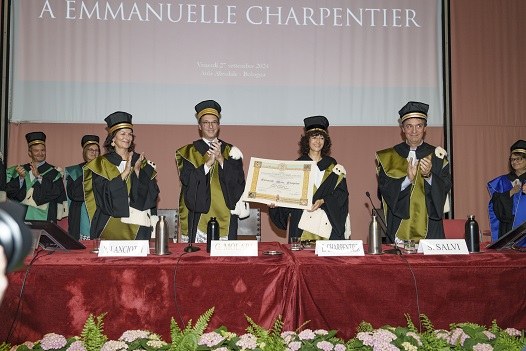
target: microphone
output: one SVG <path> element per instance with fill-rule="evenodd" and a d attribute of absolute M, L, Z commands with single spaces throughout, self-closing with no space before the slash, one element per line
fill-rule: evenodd
<path fill-rule="evenodd" d="M 189 229 L 190 230 L 189 237 L 189 243 L 184 249 L 184 251 L 188 253 L 191 252 L 195 252 L 200 250 L 200 248 L 196 246 L 192 246 L 195 241 L 197 226 L 195 222 L 196 220 L 196 212 L 192 211 L 191 217 L 192 221 L 191 225 Z M 198 178 L 197 183 L 195 189 L 194 204 L 193 204 L 195 209 L 196 207 L 197 195 L 198 191 L 197 190 L 199 187 L 199 180 Z"/>
<path fill-rule="evenodd" d="M 384 228 L 383 227 L 385 233 L 387 233 L 387 226 L 383 219 L 383 218 L 378 211 L 378 210 L 374 205 L 371 198 L 370 194 L 367 190 L 366 193 L 366 195 L 368 198 L 372 206 L 373 210 L 376 214 L 377 216 L 380 220 Z M 389 239 L 391 239 L 390 237 Z"/>
<path fill-rule="evenodd" d="M 402 254 L 401 250 L 398 247 L 396 241 L 392 236 L 387 229 L 387 226 L 383 219 L 378 210 L 374 205 L 371 198 L 370 193 L 366 190 L 366 195 L 368 198 L 376 215 L 380 220 L 385 229 L 384 231 L 387 236 L 392 243 L 394 243 L 394 249 L 390 250 L 386 250 L 384 251 L 385 253 L 398 254 Z"/>

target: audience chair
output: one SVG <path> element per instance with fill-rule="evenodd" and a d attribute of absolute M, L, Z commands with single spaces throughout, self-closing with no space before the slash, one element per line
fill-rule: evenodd
<path fill-rule="evenodd" d="M 168 226 L 169 238 L 175 241 L 179 242 L 179 218 L 178 209 L 157 209 L 157 215 L 159 216 L 164 215 Z M 155 227 L 152 235 L 152 239 L 155 235 Z"/>
<path fill-rule="evenodd" d="M 246 218 L 242 219 L 238 219 L 238 240 L 256 240 L 261 241 L 261 216 L 259 208 L 250 208 L 250 215 Z"/>
<path fill-rule="evenodd" d="M 445 237 L 447 239 L 464 239 L 465 237 L 465 222 L 467 222 L 463 219 L 444 219 L 443 222 Z"/>

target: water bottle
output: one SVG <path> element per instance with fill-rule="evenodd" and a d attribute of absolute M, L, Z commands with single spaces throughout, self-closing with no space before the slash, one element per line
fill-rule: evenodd
<path fill-rule="evenodd" d="M 168 226 L 164 215 L 158 216 L 158 221 L 156 225 L 155 238 L 155 255 L 166 255 L 171 253 L 168 250 L 168 239 L 169 235 Z"/>
<path fill-rule="evenodd" d="M 373 209 L 371 216 L 371 221 L 369 226 L 368 247 L 368 254 L 382 254 L 382 249 L 381 234 L 376 215 L 375 211 Z"/>
<path fill-rule="evenodd" d="M 220 237 L 219 230 L 219 225 L 216 219 L 216 217 L 211 217 L 207 225 L 207 252 L 210 252 L 211 245 L 211 241 L 214 240 L 219 240 L 219 235 Z"/>
<path fill-rule="evenodd" d="M 468 249 L 470 253 L 481 251 L 480 250 L 479 231 L 479 227 L 474 215 L 469 215 L 467 220 L 465 224 L 465 238 Z"/>

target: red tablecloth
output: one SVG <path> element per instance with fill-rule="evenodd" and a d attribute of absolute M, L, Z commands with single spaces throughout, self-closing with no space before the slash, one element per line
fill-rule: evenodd
<path fill-rule="evenodd" d="M 170 321 L 172 316 L 182 329 L 191 318 L 195 324 L 198 317 L 211 307 L 216 307 L 210 326 L 215 328 L 224 325 L 234 332 L 242 332 L 248 326 L 245 315 L 269 328 L 277 316 L 282 315 L 289 329 L 293 327 L 292 322 L 295 293 L 293 284 L 294 264 L 291 254 L 278 243 L 266 243 L 259 246 L 264 250 L 282 250 L 285 254 L 277 256 L 260 255 L 256 257 L 210 257 L 203 245 L 198 244 L 202 251 L 185 254 L 183 244 L 170 244 L 171 255 L 127 258 L 100 258 L 87 250 L 63 252 L 56 252 L 38 259 L 31 267 L 25 285 L 18 314 L 16 314 L 20 291 L 25 272 L 18 272 L 9 275 L 9 287 L 1 307 L 0 322 L 0 340 L 5 340 L 16 317 L 16 324 L 8 341 L 15 342 L 40 339 L 44 333 L 55 332 L 68 336 L 79 335 L 86 319 L 91 312 L 96 315 L 107 312 L 104 325 L 106 334 L 111 338 L 118 338 L 123 331 L 130 329 L 147 329 L 159 333 L 169 340 Z"/>
<path fill-rule="evenodd" d="M 419 254 L 403 255 L 367 255 L 363 257 L 316 257 L 312 251 L 301 251 L 295 256 L 298 273 L 298 310 L 295 316 L 296 323 L 308 320 L 318 328 L 339 330 L 341 336 L 350 337 L 355 335 L 358 324 L 362 321 L 371 322 L 375 328 L 388 324 L 396 326 L 407 324 L 404 315 L 408 313 L 418 328 L 418 314 L 426 314 L 437 328 L 449 328 L 449 324 L 455 322 L 471 322 L 489 326 L 494 318 L 500 326 L 526 329 L 526 253 L 507 251 L 490 251 L 476 254 L 432 256 Z"/>
<path fill-rule="evenodd" d="M 159 333 L 169 341 L 170 318 L 174 318 L 182 328 L 192 319 L 194 323 L 201 314 L 211 307 L 216 307 L 210 326 L 211 330 L 224 324 L 231 331 L 242 333 L 247 326 L 245 314 L 267 329 L 280 314 L 288 331 L 309 320 L 308 328 L 339 329 L 339 336 L 347 338 L 354 336 L 358 324 L 364 319 L 377 327 L 385 324 L 405 325 L 404 313 L 409 313 L 416 323 L 418 313 L 426 314 L 437 328 L 446 328 L 450 323 L 466 321 L 489 325 L 494 318 L 500 326 L 526 329 L 526 254 L 511 251 L 493 252 L 458 256 L 390 255 L 367 255 L 363 257 L 316 257 L 311 249 L 293 253 L 280 243 L 260 243 L 259 257 L 210 257 L 201 245 L 201 251 L 185 255 L 182 244 L 170 244 L 171 255 L 140 258 L 100 258 L 86 250 L 54 253 L 39 258 L 31 265 L 20 300 L 20 292 L 26 271 L 9 274 L 10 284 L 0 310 L 0 339 L 13 343 L 39 339 L 47 332 L 56 332 L 67 336 L 78 335 L 88 315 L 107 312 L 104 325 L 106 334 L 114 339 L 127 329 L 148 329 Z M 268 256 L 261 253 L 270 250 L 282 251 L 282 255 Z"/>

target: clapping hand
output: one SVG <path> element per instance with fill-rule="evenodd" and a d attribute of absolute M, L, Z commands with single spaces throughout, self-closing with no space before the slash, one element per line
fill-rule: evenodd
<path fill-rule="evenodd" d="M 432 163 L 431 159 L 431 155 L 429 155 L 420 160 L 420 162 L 418 163 L 421 174 L 426 178 L 427 178 L 431 175 Z"/>
<path fill-rule="evenodd" d="M 224 158 L 221 152 L 221 143 L 218 141 L 213 141 L 215 142 L 211 142 L 209 150 L 207 152 L 207 156 L 208 154 L 209 158 L 206 162 L 207 166 L 211 168 L 214 162 L 217 161 L 222 165 L 224 160 Z"/>
<path fill-rule="evenodd" d="M 523 185 L 522 185 L 520 180 L 519 179 L 515 179 L 512 183 L 513 188 L 511 189 L 510 190 L 510 197 L 522 190 L 524 193 L 526 190 L 526 183 Z"/>
<path fill-rule="evenodd" d="M 413 182 L 417 172 L 417 163 L 414 163 L 414 162 L 413 158 L 409 158 L 408 163 L 407 172 L 407 176 L 409 180 L 410 180 L 412 184 Z"/>
<path fill-rule="evenodd" d="M 131 153 L 129 157 L 126 161 L 126 166 L 122 173 L 121 174 L 121 179 L 124 181 L 126 181 L 128 177 L 131 172 Z"/>
<path fill-rule="evenodd" d="M 145 157 L 144 151 L 143 153 L 141 153 L 139 158 L 136 162 L 134 166 L 134 171 L 138 178 L 139 176 L 139 172 L 141 168 L 142 162 L 144 161 Z"/>
<path fill-rule="evenodd" d="M 40 174 L 38 170 L 38 167 L 33 161 L 32 163 L 31 161 L 30 166 L 31 171 L 35 178 L 37 178 L 41 175 Z"/>
<path fill-rule="evenodd" d="M 17 165 L 15 169 L 16 169 L 16 171 L 21 179 L 25 178 L 26 171 L 22 166 L 18 165 Z"/>

